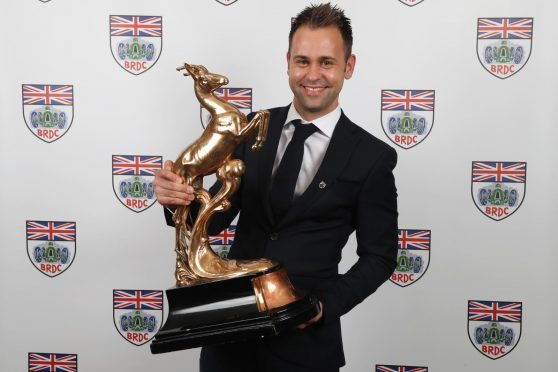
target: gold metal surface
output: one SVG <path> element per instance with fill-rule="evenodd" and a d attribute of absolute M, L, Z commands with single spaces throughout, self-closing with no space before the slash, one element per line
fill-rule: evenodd
<path fill-rule="evenodd" d="M 268 259 L 246 260 L 227 260 L 215 254 L 209 245 L 208 225 L 214 212 L 225 211 L 230 208 L 229 198 L 238 190 L 241 177 L 244 172 L 244 163 L 240 160 L 232 159 L 232 155 L 236 148 L 257 130 L 256 140 L 251 150 L 259 150 L 265 141 L 269 119 L 269 111 L 258 111 L 249 123 L 246 116 L 231 104 L 217 97 L 213 92 L 218 88 L 229 83 L 227 77 L 209 72 L 204 66 L 184 64 L 176 69 L 185 70 L 184 75 L 193 77 L 195 94 L 201 105 L 209 111 L 211 119 L 199 138 L 183 150 L 175 162 L 173 171 L 194 188 L 195 197 L 201 204 L 196 218 L 192 222 L 188 207 L 179 207 L 173 217 L 176 228 L 176 249 L 177 256 L 175 276 L 177 285 L 181 287 L 217 280 L 226 279 L 265 271 L 278 264 Z M 212 199 L 208 191 L 203 188 L 203 177 L 214 173 L 222 184 L 221 188 Z"/>
<path fill-rule="evenodd" d="M 258 310 L 262 312 L 274 309 L 291 303 L 301 298 L 290 281 L 284 269 L 281 269 L 268 273 L 260 275 L 252 279 Z"/>

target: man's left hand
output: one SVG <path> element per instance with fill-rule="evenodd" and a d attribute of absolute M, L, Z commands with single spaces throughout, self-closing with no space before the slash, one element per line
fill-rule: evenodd
<path fill-rule="evenodd" d="M 317 322 L 322 318 L 323 312 L 323 307 L 321 302 L 319 302 L 320 310 L 319 314 L 305 323 L 301 324 L 296 326 L 297 329 L 303 329 Z"/>

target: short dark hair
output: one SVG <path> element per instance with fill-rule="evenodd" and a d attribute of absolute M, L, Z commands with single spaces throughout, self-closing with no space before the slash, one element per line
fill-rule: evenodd
<path fill-rule="evenodd" d="M 335 5 L 331 5 L 331 3 L 327 3 L 323 4 L 314 4 L 307 7 L 300 12 L 291 22 L 291 29 L 289 35 L 289 52 L 290 50 L 293 37 L 297 29 L 302 26 L 307 26 L 312 29 L 333 26 L 337 27 L 341 34 L 345 45 L 345 58 L 348 59 L 352 52 L 352 48 L 353 40 L 351 23 L 350 19 L 345 16 L 344 11 Z"/>

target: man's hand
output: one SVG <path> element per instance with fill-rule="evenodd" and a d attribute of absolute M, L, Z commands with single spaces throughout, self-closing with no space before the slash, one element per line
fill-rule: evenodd
<path fill-rule="evenodd" d="M 171 160 L 167 160 L 162 169 L 155 172 L 154 183 L 154 189 L 158 202 L 163 206 L 172 208 L 179 206 L 188 206 L 195 197 L 193 188 L 185 183 L 184 180 L 172 171 L 174 165 Z"/>
<path fill-rule="evenodd" d="M 317 322 L 322 318 L 323 312 L 323 307 L 321 302 L 319 303 L 320 307 L 320 311 L 318 315 L 311 319 L 307 322 L 296 326 L 297 329 L 303 329 Z"/>

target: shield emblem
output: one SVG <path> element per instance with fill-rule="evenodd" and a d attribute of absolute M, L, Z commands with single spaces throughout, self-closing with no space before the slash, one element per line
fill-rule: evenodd
<path fill-rule="evenodd" d="M 236 225 L 230 225 L 229 227 L 224 229 L 221 233 L 215 236 L 209 236 L 209 242 L 211 247 L 216 254 L 223 258 L 227 258 L 230 248 L 233 243 L 236 229 Z"/>
<path fill-rule="evenodd" d="M 130 155 L 112 155 L 113 190 L 118 199 L 124 206 L 133 211 L 138 213 L 144 211 L 154 204 L 156 200 L 154 192 L 153 180 L 155 172 L 162 168 L 162 156 Z"/>
<path fill-rule="evenodd" d="M 417 145 L 423 141 L 429 134 L 432 128 L 434 120 L 434 110 L 435 90 L 382 90 L 382 112 L 381 117 L 382 127 L 385 133 L 391 141 L 401 148 L 408 149 Z"/>
<path fill-rule="evenodd" d="M 76 251 L 76 222 L 48 221 L 40 221 L 28 220 L 26 224 L 27 248 L 28 256 L 31 262 L 39 271 L 47 276 L 52 277 L 58 276 L 64 272 L 70 267 L 74 260 Z"/>
<path fill-rule="evenodd" d="M 236 108 L 240 110 L 243 114 L 247 115 L 252 112 L 252 88 L 219 88 L 215 90 L 215 95 L 222 100 L 231 104 Z M 208 110 L 203 107 L 200 107 L 200 118 L 202 124 L 205 128 L 211 119 L 211 116 Z"/>
<path fill-rule="evenodd" d="M 402 3 L 406 5 L 411 7 L 419 4 L 420 3 L 424 1 L 425 0 L 398 0 Z"/>
<path fill-rule="evenodd" d="M 115 60 L 123 69 L 132 74 L 138 75 L 150 69 L 159 59 L 162 49 L 162 16 L 142 16 L 110 15 L 110 38 L 111 52 Z"/>
<path fill-rule="evenodd" d="M 226 6 L 230 5 L 234 3 L 239 0 L 215 0 L 219 3 Z"/>
<path fill-rule="evenodd" d="M 405 287 L 412 284 L 421 278 L 428 268 L 429 264 L 431 236 L 431 230 L 421 230 L 399 229 L 398 236 L 398 247 L 397 266 L 390 279 L 394 283 L 402 287 Z"/>
<path fill-rule="evenodd" d="M 514 213 L 521 205 L 524 199 L 526 190 L 526 162 L 484 162 L 476 161 L 472 163 L 472 195 L 474 203 L 481 212 L 488 217 L 496 221 L 499 221 L 508 217 Z"/>
<path fill-rule="evenodd" d="M 38 138 L 48 143 L 55 141 L 62 137 L 69 129 L 73 121 L 73 85 L 22 84 L 22 91 L 23 114 L 25 122 L 30 131 Z"/>
<path fill-rule="evenodd" d="M 376 365 L 376 367 L 375 371 L 378 372 L 428 372 L 428 368 L 426 367 L 409 366 L 397 365 Z"/>
<path fill-rule="evenodd" d="M 524 67 L 530 57 L 532 46 L 533 18 L 479 18 L 477 29 L 477 53 L 479 61 L 488 72 L 497 77 L 503 79 L 507 78 L 515 74 Z"/>
<path fill-rule="evenodd" d="M 163 317 L 163 291 L 141 290 L 113 290 L 113 317 L 116 328 L 122 337 L 134 345 L 139 346 L 149 342 L 156 334 L 161 326 Z"/>
<path fill-rule="evenodd" d="M 78 372 L 78 365 L 77 354 L 48 353 L 28 353 L 28 371 L 57 372 Z"/>
<path fill-rule="evenodd" d="M 522 302 L 488 301 L 476 301 L 468 300 L 468 330 L 470 341 L 477 350 L 490 359 L 497 359 L 503 357 L 513 350 L 519 341 L 521 333 L 522 313 Z"/>

